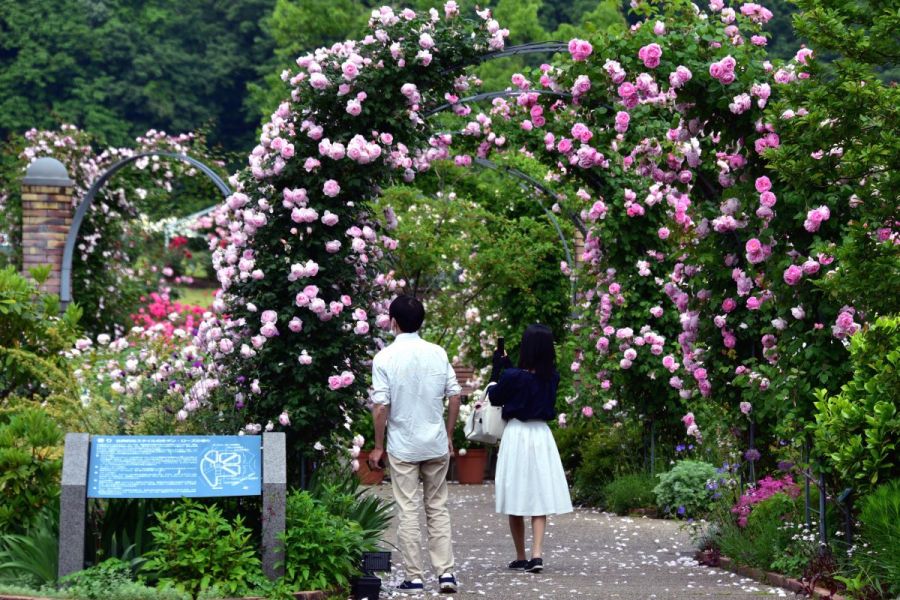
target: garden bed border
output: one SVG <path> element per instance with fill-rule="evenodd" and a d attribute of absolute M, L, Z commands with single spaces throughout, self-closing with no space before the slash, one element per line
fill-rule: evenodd
<path fill-rule="evenodd" d="M 326 600 L 326 594 L 321 591 L 304 591 L 293 593 L 295 600 Z M 0 600 L 57 600 L 39 596 L 7 595 L 0 593 Z M 224 600 L 265 600 L 265 597 L 251 596 L 253 597 L 231 598 Z"/>
<path fill-rule="evenodd" d="M 700 564 L 724 570 L 755 580 L 759 582 L 788 590 L 797 594 L 808 594 L 807 587 L 799 580 L 773 572 L 768 572 L 761 569 L 739 565 L 730 558 L 723 556 L 718 557 L 716 565 L 710 565 L 708 559 L 703 552 L 698 551 L 694 557 Z M 850 600 L 839 594 L 832 594 L 829 590 L 819 587 L 814 587 L 811 597 L 826 600 Z"/>

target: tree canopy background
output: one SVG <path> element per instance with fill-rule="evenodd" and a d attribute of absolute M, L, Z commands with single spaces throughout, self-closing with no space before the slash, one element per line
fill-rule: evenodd
<path fill-rule="evenodd" d="M 385 3 L 424 9 L 442 4 L 434 0 L 387 2 L 377 0 L 199 0 L 31 0 L 0 0 L 0 139 L 33 128 L 52 128 L 65 121 L 91 132 L 100 143 L 123 146 L 151 128 L 174 132 L 206 130 L 210 145 L 244 153 L 252 147 L 259 122 L 285 94 L 278 74 L 298 56 L 316 47 L 359 36 L 372 9 Z M 513 32 L 512 43 L 565 39 L 624 24 L 624 2 L 615 0 L 492 0 L 477 4 L 492 7 L 498 20 Z M 791 33 L 789 14 L 793 9 L 786 0 L 771 0 L 765 3 L 775 12 L 772 46 L 789 56 L 798 46 Z M 487 89 L 502 89 L 526 58 L 515 58 L 484 65 L 480 72 Z M 473 10 L 475 0 L 461 0 L 462 10 Z"/>

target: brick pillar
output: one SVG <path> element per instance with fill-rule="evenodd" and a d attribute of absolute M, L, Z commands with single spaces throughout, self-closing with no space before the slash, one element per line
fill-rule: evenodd
<path fill-rule="evenodd" d="M 575 261 L 575 265 L 580 267 L 583 263 L 583 257 L 585 249 L 585 241 L 584 237 L 580 231 L 576 229 L 574 236 Z"/>
<path fill-rule="evenodd" d="M 72 220 L 72 194 L 74 182 L 70 180 L 63 164 L 56 159 L 45 157 L 33 161 L 27 170 L 22 183 L 22 224 L 23 272 L 26 276 L 30 267 L 49 264 L 52 270 L 49 277 L 41 289 L 48 293 L 60 294 L 61 270 L 65 244 Z"/>

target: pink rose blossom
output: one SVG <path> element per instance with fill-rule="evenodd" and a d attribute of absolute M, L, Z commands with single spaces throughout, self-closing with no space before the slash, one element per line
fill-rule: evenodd
<path fill-rule="evenodd" d="M 790 265 L 784 272 L 783 276 L 784 280 L 788 285 L 793 286 L 797 284 L 802 279 L 803 273 L 803 269 L 796 265 Z"/>
<path fill-rule="evenodd" d="M 349 100 L 346 105 L 346 112 L 353 116 L 357 116 L 361 114 L 362 110 L 362 106 L 359 101 L 354 99 L 355 100 Z"/>
<path fill-rule="evenodd" d="M 568 43 L 568 49 L 574 61 L 585 61 L 592 53 L 593 49 L 591 44 L 585 40 L 573 39 Z"/>
<path fill-rule="evenodd" d="M 349 81 L 354 79 L 358 76 L 359 70 L 356 64 L 347 60 L 346 62 L 342 63 L 341 67 L 344 78 Z"/>
<path fill-rule="evenodd" d="M 615 130 L 619 133 L 625 133 L 628 129 L 630 121 L 630 113 L 623 111 L 618 111 L 615 118 Z"/>
<path fill-rule="evenodd" d="M 660 63 L 660 59 L 662 55 L 662 48 L 657 43 L 652 43 L 639 49 L 638 58 L 643 61 L 644 65 L 648 68 L 656 68 Z"/>
<path fill-rule="evenodd" d="M 330 179 L 324 183 L 323 188 L 323 193 L 327 196 L 332 198 L 337 196 L 340 192 L 341 188 L 337 181 Z"/>

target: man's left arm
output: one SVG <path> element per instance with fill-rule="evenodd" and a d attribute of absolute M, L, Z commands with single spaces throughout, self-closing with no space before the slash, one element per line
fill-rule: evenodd
<path fill-rule="evenodd" d="M 389 414 L 391 400 L 387 374 L 377 359 L 373 363 L 372 386 L 373 415 L 374 431 L 374 447 L 368 458 L 370 469 L 377 470 L 382 468 L 379 464 L 382 460 L 384 453 L 384 442 L 386 426 Z"/>
<path fill-rule="evenodd" d="M 457 380 L 455 372 L 451 364 L 447 360 L 446 367 L 445 396 L 449 397 L 449 407 L 446 424 L 448 440 L 448 447 L 450 456 L 454 456 L 453 437 L 453 433 L 458 417 L 459 412 L 461 388 Z"/>
<path fill-rule="evenodd" d="M 453 437 L 453 432 L 458 418 L 460 403 L 460 397 L 458 394 L 450 397 L 449 400 L 449 406 L 447 420 L 447 425 L 448 447 L 450 456 L 454 456 Z"/>
<path fill-rule="evenodd" d="M 373 409 L 374 435 L 374 447 L 369 456 L 369 465 L 372 470 L 381 470 L 384 466 L 380 464 L 384 454 L 384 442 L 386 426 L 390 410 L 389 405 L 383 404 L 374 404 Z"/>

